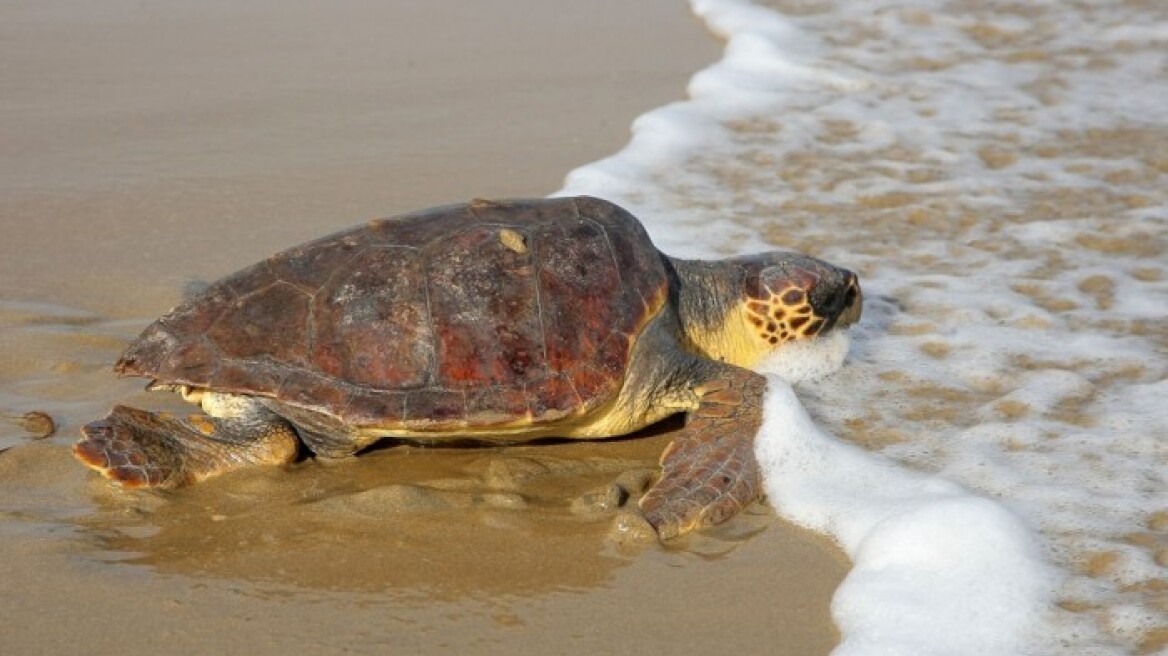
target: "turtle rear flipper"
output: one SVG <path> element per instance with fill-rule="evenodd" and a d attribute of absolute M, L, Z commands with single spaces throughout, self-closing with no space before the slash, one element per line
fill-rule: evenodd
<path fill-rule="evenodd" d="M 744 369 L 726 367 L 722 376 L 697 386 L 694 391 L 699 395 L 699 407 L 690 413 L 682 433 L 667 447 L 661 458 L 662 474 L 640 501 L 642 512 L 661 538 L 668 539 L 692 530 L 722 523 L 761 496 L 762 488 L 761 474 L 754 453 L 754 440 L 762 422 L 761 399 L 766 386 L 766 378 Z"/>
<path fill-rule="evenodd" d="M 73 447 L 74 454 L 83 463 L 124 487 L 173 488 L 192 483 L 244 466 L 267 464 L 287 464 L 296 458 L 298 442 L 294 429 L 286 422 L 253 402 L 250 412 L 235 417 L 215 417 L 199 414 L 181 418 L 165 413 L 154 413 L 125 406 L 115 406 L 105 418 L 88 423 L 82 429 L 82 438 Z"/>

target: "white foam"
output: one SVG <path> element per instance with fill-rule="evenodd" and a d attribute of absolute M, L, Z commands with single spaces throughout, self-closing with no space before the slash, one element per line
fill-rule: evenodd
<path fill-rule="evenodd" d="M 790 406 L 785 419 L 804 427 L 795 435 L 766 433 L 767 485 L 778 511 L 837 539 L 857 561 L 833 607 L 844 638 L 839 653 L 934 653 L 981 644 L 983 653 L 1122 654 L 1156 648 L 1156 630 L 1168 627 L 1168 614 L 1154 596 L 1164 580 L 1163 525 L 1168 513 L 1168 371 L 1163 328 L 1168 318 L 1168 189 L 1163 186 L 1168 80 L 1163 74 L 1164 21 L 1151 3 L 1069 3 L 1035 0 L 1024 14 L 990 3 L 954 13 L 943 0 L 872 0 L 859 12 L 850 3 L 813 3 L 798 15 L 784 16 L 741 0 L 692 0 L 693 10 L 727 41 L 724 59 L 692 78 L 689 99 L 638 118 L 630 146 L 610 158 L 571 172 L 560 194 L 589 193 L 616 201 L 641 218 L 662 250 L 682 257 L 715 257 L 792 246 L 859 272 L 865 292 L 864 320 L 852 330 L 852 351 L 840 372 L 820 380 L 785 370 L 821 432 Z M 1059 609 L 1043 604 L 1044 558 L 1060 568 Z M 1032 626 L 1029 643 L 1018 622 Z"/>
<path fill-rule="evenodd" d="M 847 330 L 834 330 L 827 334 L 816 339 L 792 341 L 773 351 L 754 367 L 757 371 L 776 375 L 791 384 L 823 378 L 839 369 L 842 365 L 849 350 L 850 338 Z"/>
<path fill-rule="evenodd" d="M 833 600 L 833 613 L 844 639 L 836 654 L 1019 654 L 1035 616 L 1045 611 L 1057 579 L 1042 558 L 1026 525 L 1003 506 L 975 495 L 944 479 L 910 473 L 895 463 L 864 452 L 824 433 L 808 416 L 789 385 L 778 376 L 770 376 L 764 407 L 764 423 L 755 449 L 766 476 L 765 483 L 769 502 L 786 518 L 836 537 L 853 561 L 853 568 Z"/>

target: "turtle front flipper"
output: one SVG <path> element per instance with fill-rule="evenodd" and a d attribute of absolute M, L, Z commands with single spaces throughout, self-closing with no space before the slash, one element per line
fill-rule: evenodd
<path fill-rule="evenodd" d="M 688 415 L 684 430 L 666 449 L 661 458 L 662 474 L 640 501 L 642 512 L 661 538 L 668 539 L 692 530 L 722 523 L 759 498 L 762 491 L 761 475 L 754 451 L 754 440 L 762 423 L 761 400 L 766 387 L 766 378 L 747 370 L 727 366 L 719 369 L 719 376 L 694 387 L 700 405 Z"/>
<path fill-rule="evenodd" d="M 298 441 L 294 429 L 285 421 L 256 403 L 250 403 L 246 412 L 231 417 L 216 417 L 199 414 L 181 418 L 167 413 L 154 413 L 125 406 L 115 406 L 105 418 L 88 423 L 82 429 L 82 438 L 73 447 L 74 454 L 81 462 L 124 487 L 172 488 L 194 483 L 230 470 L 252 465 L 289 463 L 297 457 Z"/>

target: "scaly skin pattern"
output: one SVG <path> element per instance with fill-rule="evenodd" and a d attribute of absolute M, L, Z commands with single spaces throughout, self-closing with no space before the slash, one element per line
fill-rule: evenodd
<path fill-rule="evenodd" d="M 754 453 L 754 440 L 762 423 L 761 401 L 766 387 L 766 378 L 744 369 L 725 367 L 722 376 L 694 387 L 699 400 L 698 408 L 690 413 L 682 433 L 667 448 L 661 458 L 662 476 L 641 499 L 640 505 L 645 517 L 664 540 L 695 529 L 720 524 L 760 497 L 762 490 L 761 474 Z"/>
<path fill-rule="evenodd" d="M 752 324 L 759 330 L 760 336 L 772 345 L 803 338 L 816 336 L 826 321 L 816 316 L 805 292 L 799 287 L 792 286 L 776 293 L 772 292 L 768 299 L 748 302 L 746 307 Z"/>
<path fill-rule="evenodd" d="M 165 413 L 155 413 L 118 405 L 104 418 L 87 424 L 83 429 L 83 438 L 73 448 L 75 456 L 85 464 L 123 487 L 175 488 L 200 481 L 220 473 L 248 465 L 283 465 L 295 460 L 298 448 L 296 433 L 288 423 L 259 406 L 243 417 L 221 418 L 198 414 L 178 417 Z"/>

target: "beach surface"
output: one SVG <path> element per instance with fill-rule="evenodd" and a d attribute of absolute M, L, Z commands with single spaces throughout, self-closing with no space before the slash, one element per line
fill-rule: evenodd
<path fill-rule="evenodd" d="M 665 546 L 621 546 L 608 537 L 613 514 L 585 503 L 619 475 L 652 470 L 668 432 L 615 442 L 472 450 L 392 448 L 330 467 L 308 460 L 285 472 L 246 472 L 173 493 L 134 493 L 113 488 L 74 462 L 68 450 L 82 424 L 105 414 L 112 403 L 186 411 L 181 403 L 114 376 L 110 365 L 144 326 L 199 286 L 277 251 L 368 219 L 476 197 L 540 196 L 555 192 L 569 169 L 619 150 L 636 115 L 684 96 L 688 76 L 719 58 L 720 46 L 679 3 L 524 1 L 495 5 L 447 2 L 374 4 L 360 2 L 30 3 L 0 7 L 0 144 L 0 222 L 0 413 L 44 411 L 56 422 L 56 434 L 39 440 L 13 420 L 0 423 L 0 640 L 5 654 L 547 653 L 828 653 L 838 638 L 827 609 L 848 562 L 828 540 L 783 522 L 761 503 L 722 528 Z M 401 503 L 424 488 L 424 505 Z"/>

